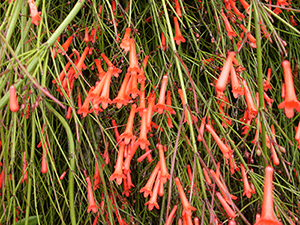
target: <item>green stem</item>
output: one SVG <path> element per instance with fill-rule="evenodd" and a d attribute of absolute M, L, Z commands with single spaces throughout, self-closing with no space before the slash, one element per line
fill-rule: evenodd
<path fill-rule="evenodd" d="M 85 0 L 79 0 L 76 4 L 72 10 L 61 24 L 52 35 L 48 40 L 47 43 L 46 41 L 47 46 L 52 46 L 60 35 L 64 32 L 65 28 L 69 25 L 74 18 L 82 7 L 85 2 Z"/>
<path fill-rule="evenodd" d="M 31 142 L 30 157 L 30 161 L 28 165 L 28 175 L 29 173 L 27 184 L 28 189 L 27 190 L 26 208 L 25 221 L 25 225 L 28 225 L 29 220 L 30 206 L 31 195 L 32 185 L 32 175 L 31 177 L 32 172 L 34 169 L 34 158 L 35 154 L 36 138 L 36 130 L 35 121 L 36 120 L 32 119 L 31 124 Z M 36 109 L 34 112 L 34 116 L 36 116 Z"/>
<path fill-rule="evenodd" d="M 15 165 L 15 159 L 16 141 L 16 137 L 17 133 L 16 129 L 17 121 L 17 115 L 16 113 L 12 113 L 13 119 L 12 124 L 13 122 L 13 128 L 11 142 L 12 143 L 10 155 L 11 157 L 9 168 L 10 172 L 11 170 L 12 180 L 12 195 L 13 213 L 13 218 L 16 218 L 16 193 L 15 178 L 14 180 L 15 175 L 13 166 Z M 13 219 L 13 224 L 15 224 L 15 219 Z"/>
<path fill-rule="evenodd" d="M 262 54 L 260 34 L 259 16 L 258 11 L 258 6 L 256 1 L 254 1 L 255 3 L 254 11 L 255 31 L 256 37 L 256 41 L 257 49 L 256 47 L 257 65 L 258 86 L 259 100 L 259 117 L 261 125 L 262 131 L 262 146 L 265 157 L 267 157 L 267 155 L 266 138 L 265 125 L 263 120 L 264 114 L 264 110 L 263 85 L 262 63 Z"/>
<path fill-rule="evenodd" d="M 74 143 L 73 134 L 68 124 L 64 118 L 48 103 L 45 100 L 45 103 L 47 107 L 58 119 L 61 123 L 64 128 L 65 128 L 69 145 L 70 157 L 69 156 L 70 160 L 69 181 L 69 187 L 68 185 L 69 193 L 69 197 L 70 213 L 71 223 L 72 225 L 76 225 L 75 205 L 74 204 L 74 175 L 76 171 L 75 158 L 75 147 Z"/>

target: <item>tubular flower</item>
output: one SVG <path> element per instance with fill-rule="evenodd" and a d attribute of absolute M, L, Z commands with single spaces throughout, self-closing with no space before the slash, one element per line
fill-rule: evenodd
<path fill-rule="evenodd" d="M 62 47 L 64 51 L 63 51 L 59 48 L 57 51 L 57 52 L 63 54 L 61 55 L 65 55 L 65 52 L 67 52 L 70 45 L 73 39 L 73 38 L 72 34 L 65 42 L 63 45 L 60 46 Z"/>
<path fill-rule="evenodd" d="M 256 40 L 250 32 L 248 32 L 247 28 L 246 28 L 241 24 L 240 26 L 243 31 L 245 32 L 250 43 L 250 47 L 254 48 L 258 47 L 256 45 Z"/>
<path fill-rule="evenodd" d="M 39 25 L 39 21 L 41 21 L 40 13 L 38 11 L 36 4 L 34 0 L 28 0 L 28 2 L 30 9 L 31 16 L 32 20 L 31 23 L 33 23 L 37 26 Z"/>
<path fill-rule="evenodd" d="M 145 109 L 144 108 L 143 113 L 141 124 L 140 134 L 139 138 L 136 143 L 136 144 L 140 145 L 140 148 L 145 150 L 146 146 L 150 146 L 150 143 L 147 138 L 147 132 L 148 134 L 146 124 L 147 120 L 146 122 L 147 112 L 149 110 Z"/>
<path fill-rule="evenodd" d="M 265 175 L 264 190 L 262 208 L 261 215 L 257 220 L 254 225 L 282 225 L 282 223 L 277 220 L 274 213 L 273 208 L 273 186 L 272 188 L 273 174 L 274 170 L 269 164 L 265 169 Z"/>
<path fill-rule="evenodd" d="M 47 173 L 47 160 L 46 162 L 47 149 L 45 145 L 43 145 L 42 161 L 41 170 L 41 171 L 43 174 Z"/>
<path fill-rule="evenodd" d="M 290 62 L 286 60 L 285 59 L 282 63 L 283 70 L 284 70 L 285 90 L 285 100 L 278 105 L 279 110 L 280 109 L 285 108 L 285 113 L 288 118 L 292 118 L 294 115 L 294 110 L 295 108 L 297 112 L 300 112 L 300 103 L 297 98 L 295 91 L 293 79 L 292 74 L 291 65 L 290 67 Z"/>
<path fill-rule="evenodd" d="M 179 2 L 179 0 L 175 0 L 176 12 L 179 18 L 183 17 L 182 16 L 181 10 Z"/>
<path fill-rule="evenodd" d="M 158 47 L 161 48 L 164 52 L 166 49 L 166 40 L 164 35 L 162 31 L 161 34 L 161 46 Z"/>
<path fill-rule="evenodd" d="M 206 124 L 206 127 L 213 137 L 219 147 L 225 158 L 226 159 L 230 159 L 230 155 L 232 154 L 232 150 L 227 147 L 222 141 L 218 135 L 216 133 L 212 127 L 208 124 Z"/>
<path fill-rule="evenodd" d="M 137 108 L 137 112 L 138 111 L 140 116 L 142 116 L 142 113 L 143 111 L 146 107 L 145 91 L 145 81 L 141 81 L 140 89 L 141 93 L 139 103 L 139 107 Z"/>
<path fill-rule="evenodd" d="M 172 223 L 172 221 L 174 218 L 175 217 L 178 206 L 176 205 L 175 205 L 172 210 L 167 219 L 165 225 L 171 225 Z"/>
<path fill-rule="evenodd" d="M 125 131 L 120 136 L 120 140 L 123 140 L 123 138 L 126 145 L 130 143 L 129 142 L 133 139 L 133 133 L 132 135 L 133 128 L 134 118 L 136 111 L 136 104 L 133 104 L 131 108 L 130 114 L 128 119 Z"/>
<path fill-rule="evenodd" d="M 19 106 L 17 98 L 16 90 L 14 85 L 11 85 L 9 91 L 10 91 L 9 100 L 10 110 L 13 112 L 17 112 L 19 110 Z"/>
<path fill-rule="evenodd" d="M 150 176 L 150 177 L 146 184 L 140 191 L 140 193 L 143 193 L 144 191 L 144 195 L 145 199 L 148 195 L 152 196 L 152 188 L 156 177 L 160 169 L 161 165 L 162 164 L 158 163 L 157 164 L 152 173 Z"/>
<path fill-rule="evenodd" d="M 153 190 L 153 192 L 149 200 L 145 205 L 148 205 L 148 209 L 151 211 L 155 206 L 158 210 L 159 208 L 159 206 L 157 202 L 158 192 L 160 184 L 161 174 L 160 176 L 161 172 L 159 171 L 157 176 Z"/>
<path fill-rule="evenodd" d="M 112 102 L 109 97 L 110 89 L 111 78 L 112 76 L 113 70 L 110 68 L 109 68 L 107 73 L 104 79 L 105 79 L 105 81 L 103 89 L 101 96 L 95 99 L 94 99 L 93 103 L 94 105 L 98 105 L 98 104 L 102 103 L 102 108 L 105 109 L 109 106 L 107 105 L 112 103 Z"/>
<path fill-rule="evenodd" d="M 117 97 L 114 99 L 113 99 L 112 103 L 116 103 L 118 109 L 119 109 L 123 106 L 122 105 L 126 106 L 128 103 L 130 98 L 127 94 L 126 96 L 126 87 L 127 87 L 130 75 L 129 73 L 126 73 L 125 77 L 122 84 Z"/>
<path fill-rule="evenodd" d="M 141 83 L 141 82 L 146 80 L 145 73 L 145 71 L 144 71 L 146 68 L 149 57 L 149 55 L 146 55 L 144 59 L 140 70 L 138 76 L 138 82 Z"/>
<path fill-rule="evenodd" d="M 240 0 L 241 3 L 243 7 L 249 15 L 250 9 L 249 11 L 250 8 L 249 7 L 250 5 L 244 0 Z"/>
<path fill-rule="evenodd" d="M 113 76 L 117 77 L 119 76 L 119 72 L 120 73 L 123 71 L 115 67 L 112 63 L 104 53 L 101 53 L 101 56 L 106 63 L 108 65 L 109 69 L 113 69 L 113 73 L 112 71 Z"/>
<path fill-rule="evenodd" d="M 250 119 L 252 119 L 257 115 L 258 111 L 256 107 L 250 91 L 247 83 L 244 79 L 242 82 L 243 82 L 244 90 L 244 94 L 246 98 L 247 107 L 249 112 L 248 117 Z"/>
<path fill-rule="evenodd" d="M 167 84 L 168 77 L 169 76 L 165 75 L 164 74 L 163 79 L 160 91 L 158 103 L 154 106 L 154 110 L 155 110 L 160 114 L 162 114 L 166 108 L 165 103 L 165 95 Z"/>
<path fill-rule="evenodd" d="M 179 24 L 177 17 L 174 17 L 175 33 L 175 35 L 174 40 L 175 40 L 177 45 L 180 45 L 181 42 L 185 43 L 184 42 L 186 41 L 184 37 L 182 36 Z"/>
<path fill-rule="evenodd" d="M 233 96 L 236 98 L 239 96 L 237 95 L 244 95 L 244 91 L 237 76 L 236 72 L 233 66 L 231 68 L 231 84 Z"/>
<path fill-rule="evenodd" d="M 24 151 L 23 154 L 23 172 L 24 176 L 21 182 L 22 184 L 23 182 L 23 180 L 26 184 L 28 177 L 27 163 L 26 158 L 26 151 Z"/>
<path fill-rule="evenodd" d="M 150 93 L 148 97 L 148 105 L 147 110 L 146 125 L 147 130 L 151 130 L 151 122 L 153 113 L 153 109 L 155 104 L 155 95 L 152 93 Z"/>
<path fill-rule="evenodd" d="M 131 74 L 132 78 L 132 83 L 131 88 L 128 94 L 132 94 L 131 95 L 134 100 L 139 94 L 140 96 L 140 91 L 138 88 L 137 83 L 137 79 L 138 79 L 137 75 L 140 71 L 138 64 L 136 51 L 134 39 L 130 39 L 130 49 L 129 58 L 130 64 L 128 69 L 127 72 Z"/>
<path fill-rule="evenodd" d="M 94 190 L 96 190 L 99 186 L 100 179 L 99 168 L 97 162 L 97 156 L 95 159 L 95 168 L 96 166 L 94 178 L 95 179 L 94 184 Z"/>
<path fill-rule="evenodd" d="M 234 0 L 229 0 L 229 2 L 232 8 L 235 13 L 239 18 L 239 20 L 243 21 L 241 20 L 245 18 L 245 17 L 239 10 L 236 6 L 236 4 Z"/>
<path fill-rule="evenodd" d="M 227 193 L 233 200 L 237 199 L 237 197 L 230 194 L 229 192 L 225 193 L 224 191 L 226 191 L 224 184 L 223 184 L 216 173 L 212 170 L 210 170 L 210 172 L 212 176 L 215 180 L 215 181 L 219 188 L 224 198 L 228 204 L 232 204 L 231 203 L 228 197 L 227 198 Z"/>
<path fill-rule="evenodd" d="M 206 169 L 203 167 L 202 170 L 203 168 L 203 173 L 206 181 L 210 186 L 212 184 L 211 180 Z"/>
<path fill-rule="evenodd" d="M 192 213 L 192 211 L 196 211 L 196 208 L 191 206 L 185 194 L 182 186 L 180 181 L 178 177 L 177 178 L 176 176 L 175 181 L 180 197 L 183 208 L 182 215 L 183 216 L 191 217 Z"/>
<path fill-rule="evenodd" d="M 93 193 L 93 190 L 91 181 L 89 177 L 86 177 L 87 187 L 88 198 L 89 204 L 87 211 L 89 213 L 91 210 L 93 213 L 97 213 L 97 211 L 99 207 L 96 205 Z"/>
<path fill-rule="evenodd" d="M 125 143 L 122 143 L 121 141 L 120 145 L 118 155 L 117 161 L 115 166 L 115 170 L 113 174 L 108 178 L 110 179 L 108 180 L 113 181 L 115 178 L 117 183 L 119 186 L 122 182 L 122 179 L 127 177 L 123 174 L 123 161 L 124 155 Z"/>
<path fill-rule="evenodd" d="M 255 191 L 252 190 L 249 184 L 247 176 L 244 165 L 242 164 L 239 166 L 241 167 L 242 177 L 244 185 L 244 189 L 243 196 L 245 195 L 249 198 L 251 197 L 251 193 L 255 194 Z"/>
<path fill-rule="evenodd" d="M 157 146 L 159 150 L 159 157 L 161 166 L 160 171 L 161 169 L 161 177 L 162 183 L 166 183 L 167 179 L 170 179 L 170 173 L 169 175 L 167 167 L 166 165 L 164 153 L 163 146 L 161 144 L 157 144 Z"/>
<path fill-rule="evenodd" d="M 227 214 L 230 218 L 235 218 L 236 216 L 236 214 L 235 213 L 227 203 L 226 201 L 219 192 L 216 192 L 216 195 L 223 207 Z"/>
<path fill-rule="evenodd" d="M 124 36 L 120 44 L 120 47 L 126 52 L 128 52 L 130 49 L 130 36 L 131 28 L 127 28 L 126 27 Z"/>
<path fill-rule="evenodd" d="M 170 112 L 169 113 L 174 115 L 176 114 L 175 110 L 170 106 L 172 106 L 171 97 L 171 92 L 169 91 L 167 91 L 166 107 L 166 110 Z"/>
<path fill-rule="evenodd" d="M 271 68 L 268 68 L 267 76 L 267 80 L 265 82 L 264 80 L 263 89 L 264 91 L 268 91 L 269 88 L 271 91 L 272 88 L 270 84 L 271 72 Z"/>
<path fill-rule="evenodd" d="M 229 39 L 233 40 L 232 39 L 232 37 L 236 37 L 237 35 L 233 29 L 232 28 L 229 21 L 228 20 L 224 12 L 223 13 L 223 9 L 222 8 L 221 14 L 224 21 L 225 27 L 228 34 Z"/>
<path fill-rule="evenodd" d="M 101 65 L 101 60 L 99 59 L 95 59 L 94 61 L 98 70 L 98 74 L 99 80 L 102 80 L 106 73 L 103 69 Z"/>
<path fill-rule="evenodd" d="M 141 71 L 140 70 L 138 64 L 137 56 L 136 51 L 135 43 L 134 39 L 130 39 L 130 44 L 129 61 L 129 68 L 127 70 L 128 73 L 131 73 L 131 75 L 136 74 Z"/>
<path fill-rule="evenodd" d="M 217 83 L 216 81 L 215 87 L 218 92 L 222 92 L 222 94 L 225 90 L 229 76 L 230 70 L 231 72 L 231 67 L 233 66 L 232 61 L 233 63 L 233 59 L 235 56 L 235 52 L 230 52 L 225 62 L 221 73 L 219 77 Z"/>
<path fill-rule="evenodd" d="M 136 142 L 136 138 L 134 135 L 132 142 L 131 140 L 131 144 L 127 146 L 128 152 L 128 154 L 126 158 L 125 157 L 124 168 L 124 174 L 128 174 L 126 173 L 130 172 L 130 167 L 131 161 L 132 159 L 135 154 L 135 153 L 139 146 Z"/>
<path fill-rule="evenodd" d="M 275 149 L 273 144 L 271 143 L 270 149 L 271 151 L 271 155 L 274 165 L 279 165 L 280 163 L 280 161 L 278 157 Z M 274 125 L 271 125 L 271 131 L 273 135 L 273 137 L 275 141 L 276 144 L 275 131 Z"/>

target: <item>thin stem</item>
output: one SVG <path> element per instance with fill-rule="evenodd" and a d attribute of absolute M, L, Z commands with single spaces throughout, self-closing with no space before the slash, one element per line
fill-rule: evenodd
<path fill-rule="evenodd" d="M 262 64 L 262 50 L 260 34 L 259 15 L 259 11 L 258 13 L 259 8 L 257 4 L 257 1 L 254 1 L 254 6 L 255 4 L 254 11 L 255 31 L 256 35 L 256 39 L 257 51 L 256 49 L 257 63 L 258 88 L 259 96 L 259 117 L 261 125 L 262 131 L 262 145 L 263 151 L 266 157 L 267 157 L 267 153 L 265 125 L 263 118 L 264 116 L 264 102 L 263 91 L 264 93 L 263 87 L 263 83 Z"/>

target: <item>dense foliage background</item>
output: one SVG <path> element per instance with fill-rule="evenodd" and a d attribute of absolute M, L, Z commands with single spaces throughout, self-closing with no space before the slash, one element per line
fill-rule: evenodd
<path fill-rule="evenodd" d="M 295 114 L 278 108 L 279 104 L 290 97 L 289 92 L 294 87 L 298 96 L 300 85 L 298 71 L 300 61 L 299 52 L 299 2 L 294 0 L 247 1 L 219 0 L 178 1 L 179 9 L 173 0 L 123 1 L 100 0 L 62 1 L 35 1 L 39 14 L 34 11 L 34 0 L 13 0 L 0 2 L 0 109 L 1 173 L 0 178 L 1 194 L 0 220 L 3 224 L 164 224 L 175 204 L 177 209 L 173 224 L 182 223 L 190 224 L 183 214 L 186 210 L 182 193 L 186 196 L 195 211 L 188 210 L 194 224 L 222 224 L 234 219 L 237 224 L 254 224 L 257 213 L 261 212 L 266 165 L 274 167 L 273 190 L 275 216 L 284 224 L 299 224 L 300 192 L 299 172 L 300 158 L 296 133 L 299 120 L 297 99 L 295 105 Z M 157 164 L 163 165 L 164 158 L 170 178 L 164 183 L 157 177 L 160 196 L 156 199 L 159 207 L 152 210 L 145 205 L 151 197 L 144 198 L 140 191 L 145 186 Z M 100 99 L 96 105 L 90 94 L 102 80 L 107 71 L 112 71 L 105 83 L 110 100 L 116 99 L 127 73 L 131 75 L 130 82 L 123 85 L 127 88 L 124 104 L 119 107 L 108 100 L 108 107 Z M 145 132 L 150 145 L 145 150 L 131 139 L 129 144 L 123 144 L 118 135 L 124 133 L 130 112 L 134 104 L 142 109 L 134 114 L 133 135 L 138 141 Z M 165 107 L 162 114 L 148 105 L 157 104 L 164 75 L 168 77 L 166 90 L 171 92 L 171 106 Z M 225 90 L 221 91 L 215 85 L 227 62 L 232 74 L 224 80 Z M 152 124 L 143 130 L 143 120 L 142 94 L 143 90 Z M 126 28 L 130 28 L 130 36 L 135 42 L 126 50 L 121 45 Z M 19 110 L 11 111 L 13 101 L 9 101 L 12 84 L 16 89 Z M 225 211 L 215 192 L 222 192 L 235 216 Z M 283 60 L 288 60 L 293 74 L 292 81 L 288 82 L 282 65 Z M 238 95 L 233 92 L 232 70 L 236 72 L 240 90 Z M 253 192 L 244 195 L 244 179 L 248 180 Z M 119 180 L 114 180 L 112 175 L 121 164 L 121 173 Z M 134 73 L 135 53 L 138 61 L 138 84 Z M 130 172 L 126 171 L 125 160 L 131 155 Z M 152 150 L 143 161 L 137 160 L 146 151 Z M 87 213 L 93 197 L 97 206 Z M 183 193 L 174 181 L 177 176 L 183 187 Z M 175 37 L 180 36 L 178 27 L 185 41 L 180 43 Z M 97 62 L 101 64 L 105 72 L 101 76 Z M 254 111 L 249 104 L 249 96 L 253 97 Z M 136 97 L 131 88 L 135 84 L 138 89 Z M 245 92 L 245 85 L 249 87 L 248 98 Z M 246 175 L 241 174 L 241 167 L 245 167 Z M 141 63 L 149 56 L 147 66 Z M 229 60 L 230 52 L 235 52 L 234 57 Z M 159 155 L 159 143 L 164 150 Z M 88 189 L 90 177 L 92 188 Z M 130 177 L 134 186 L 130 186 Z M 68 39 L 70 46 L 65 46 Z M 224 144 L 225 150 L 219 147 Z"/>

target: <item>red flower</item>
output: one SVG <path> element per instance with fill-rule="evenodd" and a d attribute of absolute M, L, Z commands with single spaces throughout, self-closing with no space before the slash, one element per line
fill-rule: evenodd
<path fill-rule="evenodd" d="M 285 100 L 278 105 L 279 110 L 280 109 L 285 108 L 285 113 L 288 118 L 292 118 L 294 115 L 294 107 L 298 113 L 299 111 L 300 113 L 300 103 L 297 98 L 295 91 L 290 62 L 286 60 L 285 59 L 282 63 L 283 68 L 284 72 L 285 87 Z"/>
<path fill-rule="evenodd" d="M 234 218 L 236 217 L 235 213 L 227 203 L 226 201 L 219 192 L 216 192 L 216 195 L 223 207 L 229 217 L 230 218 Z"/>
<path fill-rule="evenodd" d="M 130 36 L 131 28 L 127 27 L 129 28 L 126 28 L 124 36 L 120 44 L 120 47 L 126 52 L 128 52 L 130 49 Z"/>
<path fill-rule="evenodd" d="M 97 213 L 97 211 L 99 207 L 96 205 L 93 193 L 92 185 L 91 181 L 89 177 L 86 177 L 87 186 L 87 190 L 89 205 L 87 210 L 88 214 L 90 211 L 93 211 L 93 213 Z"/>
<path fill-rule="evenodd" d="M 101 63 L 100 59 L 95 59 L 94 61 L 98 70 L 99 81 L 100 80 L 102 80 L 106 73 L 103 69 L 101 65 Z"/>
<path fill-rule="evenodd" d="M 124 133 L 121 134 L 119 138 L 121 139 L 119 140 L 123 140 L 123 138 L 126 145 L 130 143 L 129 142 L 133 139 L 133 133 L 132 135 L 133 128 L 134 118 L 136 111 L 136 104 L 133 104 L 131 108 L 130 114 L 127 122 L 126 128 L 124 132 Z"/>
<path fill-rule="evenodd" d="M 160 184 L 161 178 L 161 172 L 159 171 L 156 179 L 152 194 L 149 200 L 145 205 L 148 205 L 148 209 L 151 211 L 155 206 L 158 210 L 159 208 L 159 206 L 157 202 L 158 192 Z"/>
<path fill-rule="evenodd" d="M 246 81 L 245 80 L 241 81 L 243 82 L 244 90 L 244 94 L 246 99 L 247 107 L 249 112 L 248 117 L 250 119 L 252 119 L 257 115 L 258 111 L 256 107 L 250 91 Z"/>
<path fill-rule="evenodd" d="M 120 145 L 118 155 L 117 161 L 115 166 L 115 170 L 113 174 L 109 177 L 109 180 L 112 181 L 116 179 L 117 184 L 120 185 L 122 183 L 122 179 L 127 177 L 123 174 L 123 161 L 124 155 L 125 143 L 121 142 Z"/>
<path fill-rule="evenodd" d="M 145 109 L 143 111 L 142 121 L 141 122 L 140 134 L 139 138 L 136 143 L 136 144 L 140 145 L 141 150 L 146 148 L 146 146 L 150 146 L 150 143 L 147 138 L 147 132 L 148 134 L 146 124 L 147 120 L 146 122 L 147 112 L 149 110 Z"/>
<path fill-rule="evenodd" d="M 9 100 L 10 110 L 13 112 L 17 112 L 19 110 L 19 106 L 17 98 L 16 90 L 13 84 L 12 86 L 11 84 L 10 88 L 9 92 L 10 90 Z"/>
<path fill-rule="evenodd" d="M 67 52 L 70 45 L 73 39 L 73 38 L 72 34 L 65 42 L 61 47 L 63 48 L 64 52 L 59 48 L 57 51 L 58 53 L 62 53 L 62 55 L 65 55 L 65 52 Z"/>
<path fill-rule="evenodd" d="M 146 184 L 140 191 L 140 193 L 143 193 L 144 191 L 144 195 L 145 199 L 150 193 L 150 196 L 152 196 L 152 188 L 156 177 L 160 169 L 161 165 L 162 164 L 158 163 L 157 164 L 149 178 Z"/>
<path fill-rule="evenodd" d="M 107 105 L 112 103 L 112 102 L 109 97 L 110 92 L 110 88 L 111 78 L 113 73 L 113 69 L 109 68 L 105 77 L 103 80 L 105 79 L 103 89 L 101 96 L 94 99 L 93 103 L 94 105 L 98 105 L 98 104 L 102 103 L 102 108 L 105 109 L 109 106 Z"/>
<path fill-rule="evenodd" d="M 239 96 L 237 95 L 244 95 L 244 91 L 238 78 L 235 70 L 233 66 L 231 68 L 231 84 L 233 96 L 236 98 Z"/>
<path fill-rule="evenodd" d="M 164 35 L 162 31 L 161 34 L 161 46 L 158 47 L 161 48 L 164 52 L 166 48 L 166 40 Z"/>
<path fill-rule="evenodd" d="M 282 225 L 282 223 L 277 220 L 274 213 L 273 208 L 273 186 L 272 188 L 273 174 L 274 170 L 271 166 L 267 166 L 265 169 L 265 175 L 264 190 L 262 207 L 261 216 L 257 220 L 254 225 Z"/>
<path fill-rule="evenodd" d="M 230 159 L 230 155 L 232 154 L 232 150 L 225 145 L 220 138 L 216 133 L 212 127 L 208 124 L 206 124 L 206 127 L 213 137 L 220 149 L 223 154 L 223 155 L 225 158 L 226 159 Z"/>
<path fill-rule="evenodd" d="M 38 12 L 36 4 L 34 0 L 28 0 L 29 8 L 30 6 L 30 11 L 32 19 L 31 23 L 33 23 L 37 26 L 39 25 L 39 21 L 41 21 L 40 13 Z"/>
<path fill-rule="evenodd" d="M 146 80 L 145 73 L 144 69 L 146 68 L 149 57 L 147 54 L 144 59 L 140 70 L 138 76 L 138 82 L 141 83 L 141 81 L 145 81 Z"/>
<path fill-rule="evenodd" d="M 216 90 L 223 93 L 224 92 L 227 85 L 228 77 L 229 79 L 229 74 L 231 70 L 233 59 L 235 56 L 235 52 L 230 52 L 225 62 L 221 73 L 215 85 Z"/>
<path fill-rule="evenodd" d="M 140 90 L 141 92 L 139 100 L 139 107 L 137 108 L 137 112 L 138 111 L 140 116 L 142 116 L 142 113 L 143 111 L 146 107 L 145 91 L 145 81 L 143 81 L 145 80 L 141 81 Z"/>
<path fill-rule="evenodd" d="M 148 104 L 147 113 L 146 126 L 147 130 L 151 130 L 151 122 L 153 113 L 153 109 L 155 104 L 155 95 L 152 93 L 150 93 L 148 97 Z"/>
<path fill-rule="evenodd" d="M 23 174 L 24 176 L 21 182 L 22 184 L 23 182 L 23 180 L 26 184 L 28 177 L 27 163 L 26 158 L 26 151 L 24 151 L 23 154 Z"/>
<path fill-rule="evenodd" d="M 233 29 L 232 28 L 229 21 L 228 20 L 226 16 L 223 11 L 223 10 L 222 8 L 221 13 L 222 17 L 224 21 L 225 27 L 228 34 L 229 39 L 233 40 L 232 39 L 232 37 L 236 37 L 237 35 Z"/>
<path fill-rule="evenodd" d="M 180 197 L 183 208 L 182 215 L 183 216 L 191 217 L 192 213 L 191 211 L 195 211 L 197 210 L 196 208 L 191 206 L 185 194 L 182 186 L 178 177 L 177 178 L 176 176 L 175 181 Z"/>
<path fill-rule="evenodd" d="M 179 18 L 181 18 L 182 15 L 180 5 L 178 0 L 175 0 L 176 12 Z"/>
<path fill-rule="evenodd" d="M 177 17 L 174 17 L 175 33 L 175 35 L 174 40 L 175 40 L 177 45 L 180 45 L 181 42 L 185 43 L 184 42 L 186 41 L 184 37 L 182 36 L 179 24 Z"/>
<path fill-rule="evenodd" d="M 165 225 L 171 225 L 172 224 L 172 220 L 173 220 L 176 214 L 176 211 L 178 206 L 176 205 L 175 205 L 172 210 L 167 219 Z"/>
<path fill-rule="evenodd" d="M 158 103 L 154 106 L 154 110 L 155 110 L 160 114 L 162 114 L 166 108 L 165 103 L 165 95 L 167 84 L 168 77 L 169 76 L 165 75 L 164 74 L 163 79 L 160 91 Z"/>
<path fill-rule="evenodd" d="M 166 165 L 164 153 L 163 146 L 161 144 L 157 144 L 157 146 L 159 150 L 159 157 L 161 166 L 160 171 L 161 169 L 161 179 L 162 183 L 166 183 L 167 179 L 170 179 L 170 173 L 169 175 L 167 167 Z"/>
<path fill-rule="evenodd" d="M 126 73 L 125 77 L 122 84 L 117 97 L 114 99 L 113 99 L 112 103 L 116 103 L 118 109 L 119 109 L 123 106 L 122 105 L 126 106 L 128 103 L 130 98 L 127 94 L 126 96 L 126 90 L 128 83 L 128 82 L 130 75 L 129 73 Z"/>
<path fill-rule="evenodd" d="M 255 194 L 255 191 L 252 190 L 249 184 L 247 176 L 244 165 L 242 164 L 239 166 L 241 167 L 242 177 L 244 185 L 244 189 L 243 196 L 245 195 L 249 198 L 251 197 L 251 193 Z"/>

